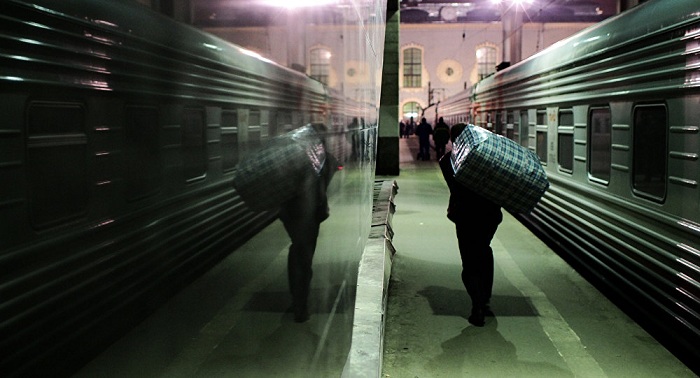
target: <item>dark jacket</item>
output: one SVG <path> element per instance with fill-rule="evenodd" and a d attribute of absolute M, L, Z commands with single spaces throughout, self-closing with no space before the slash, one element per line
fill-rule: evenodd
<path fill-rule="evenodd" d="M 338 169 L 338 161 L 331 155 L 327 153 L 326 160 L 319 175 L 309 171 L 302 181 L 302 185 L 297 195 L 283 204 L 280 208 L 279 215 L 280 219 L 284 222 L 298 222 L 302 219 L 308 219 L 321 223 L 329 217 L 329 210 L 327 194 L 327 189 L 332 178 Z"/>
<path fill-rule="evenodd" d="M 430 124 L 421 122 L 417 127 L 415 133 L 419 137 L 419 141 L 425 143 L 429 143 L 429 140 L 430 136 L 433 132 L 432 128 Z"/>
<path fill-rule="evenodd" d="M 438 122 L 435 127 L 433 131 L 433 139 L 436 144 L 443 145 L 447 144 L 450 138 L 450 128 L 446 123 L 442 122 Z"/>
<path fill-rule="evenodd" d="M 451 154 L 450 150 L 440 159 L 439 163 L 441 171 L 450 191 L 450 197 L 447 212 L 448 219 L 455 223 L 466 223 L 486 221 L 496 221 L 500 222 L 502 215 L 500 210 L 500 206 L 474 192 L 464 185 L 456 181 L 450 160 Z"/>

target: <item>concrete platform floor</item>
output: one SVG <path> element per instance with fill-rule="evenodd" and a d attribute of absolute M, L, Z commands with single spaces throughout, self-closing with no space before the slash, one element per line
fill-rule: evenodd
<path fill-rule="evenodd" d="M 440 377 L 696 377 L 693 373 L 586 281 L 507 212 L 492 244 L 495 255 L 494 296 L 490 304 L 496 316 L 488 319 L 485 327 L 474 327 L 466 321 L 471 305 L 460 278 L 461 267 L 454 227 L 445 216 L 448 198 L 448 191 L 433 155 L 433 161 L 416 161 L 417 138 L 400 139 L 401 173 L 395 178 L 399 188 L 393 220 L 395 254 L 390 281 L 384 340 L 383 378 Z"/>

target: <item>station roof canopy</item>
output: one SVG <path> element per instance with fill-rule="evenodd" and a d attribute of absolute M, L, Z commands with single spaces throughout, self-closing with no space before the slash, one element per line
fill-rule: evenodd
<path fill-rule="evenodd" d="M 517 6 L 522 10 L 523 22 L 598 22 L 616 13 L 616 0 L 429 0 L 400 0 L 400 17 L 402 23 L 451 23 L 492 22 L 499 21 L 504 7 Z M 353 7 L 365 5 L 370 8 L 376 4 L 371 0 L 256 0 L 192 0 L 193 22 L 196 26 L 209 27 L 232 27 L 265 26 L 280 24 L 282 8 L 288 9 L 295 6 L 307 6 L 305 11 L 298 13 L 305 18 L 299 22 L 318 24 L 335 24 L 354 21 L 358 11 Z M 371 11 L 362 14 L 373 14 Z"/>

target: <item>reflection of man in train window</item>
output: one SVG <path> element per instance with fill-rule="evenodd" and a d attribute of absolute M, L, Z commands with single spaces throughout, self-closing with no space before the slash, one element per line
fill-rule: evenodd
<path fill-rule="evenodd" d="M 312 274 L 312 261 L 315 250 L 321 222 L 328 218 L 329 210 L 326 192 L 329 183 L 337 167 L 336 161 L 326 151 L 326 158 L 320 173 L 309 172 L 302 181 L 302 186 L 297 195 L 283 204 L 280 209 L 279 216 L 291 240 L 288 258 L 288 272 L 289 284 L 293 302 L 294 318 L 296 322 L 304 322 L 309 319 L 308 306 L 308 299 Z"/>

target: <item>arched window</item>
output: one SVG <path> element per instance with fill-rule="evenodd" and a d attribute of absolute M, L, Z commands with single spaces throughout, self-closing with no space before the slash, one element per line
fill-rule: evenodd
<path fill-rule="evenodd" d="M 476 56 L 478 72 L 478 81 L 490 75 L 496 71 L 496 48 L 488 46 L 478 48 L 476 52 Z"/>
<path fill-rule="evenodd" d="M 310 53 L 310 71 L 309 75 L 313 78 L 317 80 L 326 85 L 328 84 L 330 66 L 330 62 L 331 54 L 329 50 L 322 48 L 313 48 Z"/>
<path fill-rule="evenodd" d="M 416 48 L 408 48 L 403 50 L 403 86 L 407 88 L 421 88 L 422 58 L 422 53 L 420 49 Z"/>
<path fill-rule="evenodd" d="M 419 103 L 415 102 L 408 102 L 403 105 L 403 119 L 409 120 L 412 116 L 415 122 L 417 122 L 418 117 L 422 109 Z"/>

